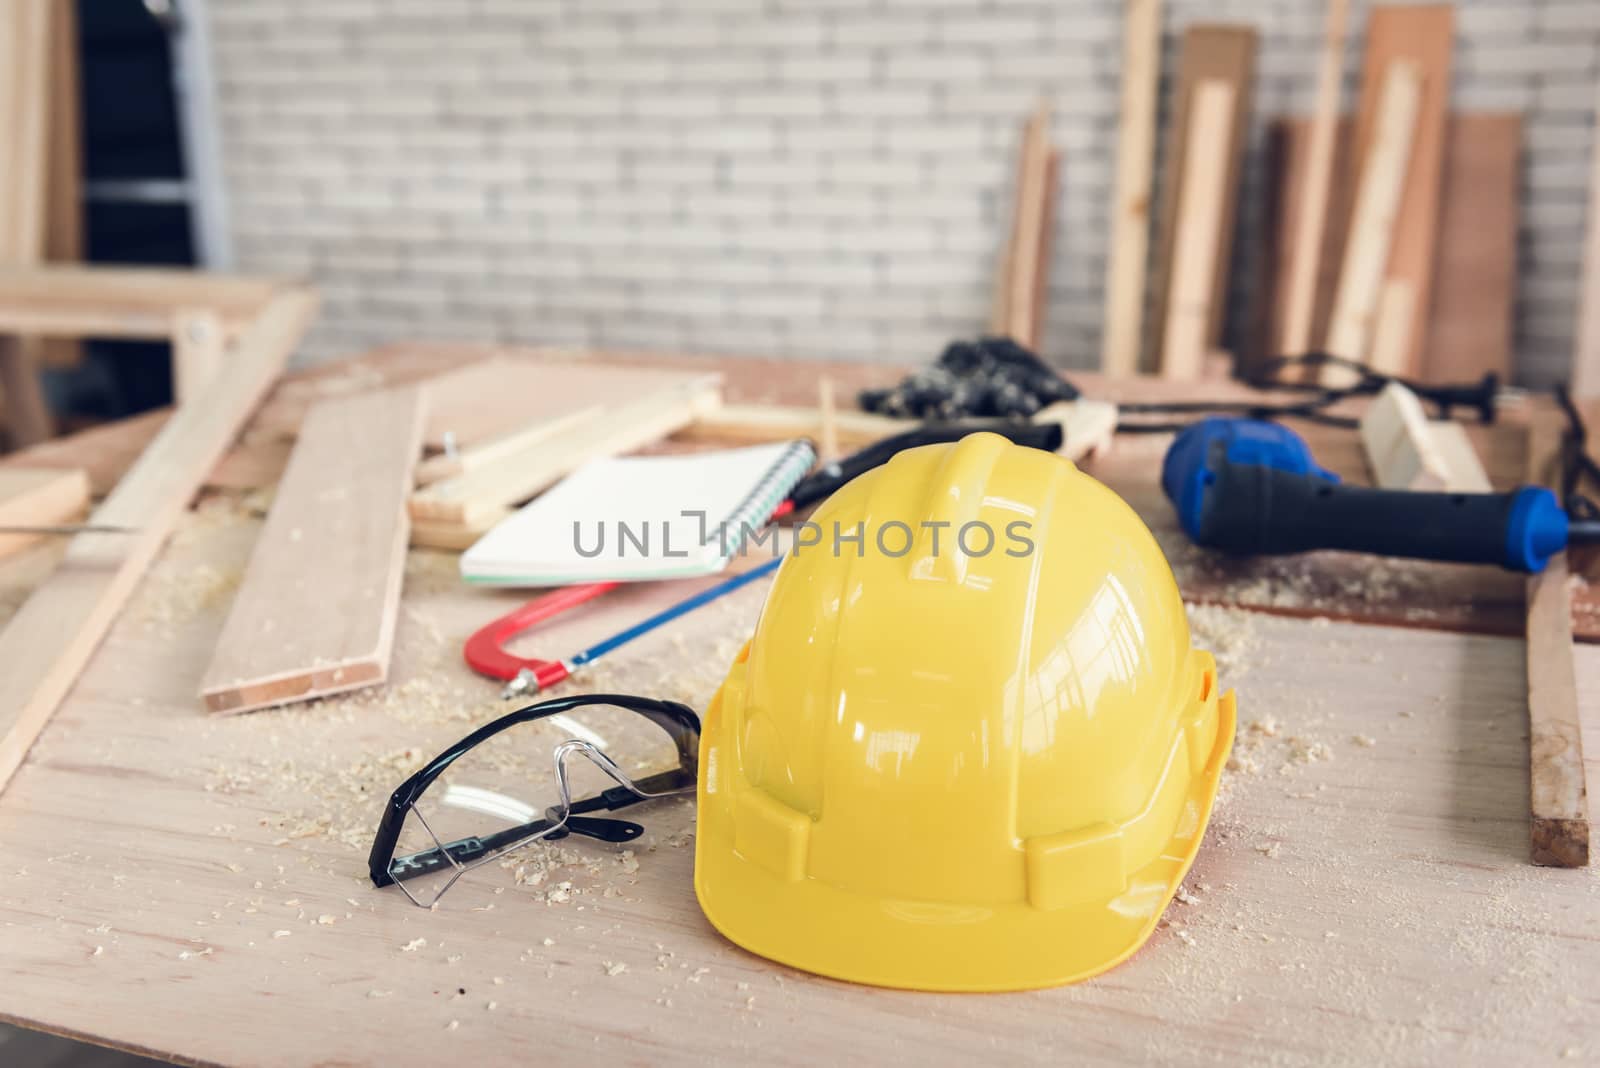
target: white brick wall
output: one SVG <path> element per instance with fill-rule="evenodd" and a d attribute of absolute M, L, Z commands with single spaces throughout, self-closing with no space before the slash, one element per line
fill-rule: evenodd
<path fill-rule="evenodd" d="M 225 159 L 238 255 L 244 269 L 307 273 L 321 284 L 326 306 L 308 355 L 321 359 L 401 337 L 461 337 L 908 361 L 928 360 L 946 339 L 982 329 L 1003 230 L 1017 129 L 1033 98 L 1045 92 L 1055 106 L 1055 138 L 1065 151 L 1045 351 L 1066 367 L 1097 362 L 1122 29 L 1114 0 L 456 0 L 208 0 L 218 61 Z M 1564 374 L 1573 332 L 1600 55 L 1600 4 L 1593 0 L 1460 0 L 1455 106 L 1525 110 L 1527 138 L 1517 328 L 1522 377 L 1541 384 Z M 1245 321 L 1259 193 L 1260 117 L 1311 107 L 1322 0 L 1166 0 L 1167 105 L 1181 30 L 1192 21 L 1243 21 L 1262 33 L 1252 159 L 1240 221 L 1233 322 Z M 1360 47 L 1348 49 L 1347 103 L 1356 94 Z"/>

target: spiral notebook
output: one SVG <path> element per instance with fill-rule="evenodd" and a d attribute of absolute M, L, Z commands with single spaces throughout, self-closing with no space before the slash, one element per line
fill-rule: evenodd
<path fill-rule="evenodd" d="M 816 460 L 811 443 L 798 440 L 745 448 L 689 454 L 601 459 L 591 462 L 491 529 L 460 558 L 461 575 L 470 583 L 494 586 L 555 586 L 601 581 L 646 581 L 707 575 L 722 570 L 740 551 L 752 532 L 759 532 Z"/>

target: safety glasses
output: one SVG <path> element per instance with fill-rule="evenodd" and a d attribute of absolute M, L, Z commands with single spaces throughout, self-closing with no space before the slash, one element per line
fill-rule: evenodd
<path fill-rule="evenodd" d="M 644 834 L 638 823 L 588 813 L 620 810 L 647 800 L 693 792 L 701 723 L 695 711 L 679 703 L 626 695 L 594 694 L 545 701 L 510 713 L 473 732 L 412 775 L 393 792 L 382 815 L 368 862 L 374 886 L 398 885 L 414 904 L 431 908 L 466 872 L 532 843 L 577 835 L 609 843 L 629 843 Z"/>

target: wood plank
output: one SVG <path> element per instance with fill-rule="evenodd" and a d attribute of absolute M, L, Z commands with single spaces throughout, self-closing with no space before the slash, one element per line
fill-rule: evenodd
<path fill-rule="evenodd" d="M 1589 190 L 1586 237 L 1575 351 L 1570 376 L 1574 397 L 1585 399 L 1600 396 L 1600 130 L 1591 136 Z M 1600 93 L 1597 93 L 1596 114 L 1600 114 Z"/>
<path fill-rule="evenodd" d="M 1223 244 L 1222 220 L 1230 215 L 1232 190 L 1227 184 L 1228 156 L 1207 147 L 1227 144 L 1232 136 L 1228 126 L 1234 115 L 1234 90 L 1227 81 L 1207 78 L 1196 87 L 1187 124 L 1189 134 L 1184 181 L 1179 202 L 1179 216 L 1162 348 L 1161 374 L 1167 379 L 1200 379 L 1209 347 L 1207 343 L 1209 325 L 1225 294 L 1218 292 L 1215 267 L 1219 245 Z"/>
<path fill-rule="evenodd" d="M 1416 316 L 1416 295 L 1410 281 L 1393 277 L 1384 279 L 1380 286 L 1376 315 L 1369 352 L 1369 363 L 1374 369 L 1390 374 L 1398 373 L 1396 369 L 1404 363 L 1407 343 L 1413 331 L 1413 323 Z"/>
<path fill-rule="evenodd" d="M 433 456 L 417 465 L 415 478 L 417 485 L 423 486 L 485 468 L 510 456 L 527 453 L 541 443 L 546 442 L 580 425 L 604 416 L 604 407 L 593 405 L 543 418 L 520 429 L 474 446 Z"/>
<path fill-rule="evenodd" d="M 448 436 L 457 450 L 466 450 L 577 410 L 611 404 L 620 399 L 681 387 L 703 377 L 668 367 L 622 368 L 583 361 L 563 361 L 511 358 L 498 354 L 430 379 L 426 385 L 429 407 L 423 442 L 429 450 L 443 450 Z"/>
<path fill-rule="evenodd" d="M 51 25 L 49 151 L 44 259 L 51 262 L 80 262 L 85 256 L 85 215 L 83 206 L 82 113 L 80 96 L 76 0 L 50 0 Z M 72 367 L 81 363 L 82 343 L 78 339 L 52 338 L 43 343 L 41 358 L 45 366 Z"/>
<path fill-rule="evenodd" d="M 1176 92 L 1168 129 L 1156 259 L 1156 277 L 1153 322 L 1167 322 L 1178 224 L 1178 206 L 1188 164 L 1188 129 L 1196 91 L 1202 80 L 1221 79 L 1234 88 L 1234 108 L 1226 151 L 1227 167 L 1223 186 L 1230 191 L 1239 189 L 1253 92 L 1258 33 L 1251 27 L 1230 25 L 1193 25 L 1184 34 Z M 1213 292 L 1224 295 L 1215 304 L 1206 328 L 1204 350 L 1220 349 L 1222 317 L 1228 291 L 1236 201 L 1230 196 L 1221 221 L 1221 238 L 1215 252 Z M 1161 367 L 1160 346 L 1164 336 L 1153 330 L 1152 354 L 1140 364 L 1151 369 Z"/>
<path fill-rule="evenodd" d="M 9 53 L 0 52 L 0 68 L 4 68 L 9 99 L 0 101 L 0 133 L 7 147 L 6 180 L 0 181 L 0 266 L 32 266 L 44 259 L 49 151 L 51 25 L 50 0 L 14 0 L 6 7 L 10 22 L 4 34 Z M 53 420 L 37 374 L 43 350 L 37 339 L 24 334 L 8 340 L 0 337 L 0 390 L 6 402 L 7 432 L 13 446 L 26 446 L 46 439 L 53 434 Z"/>
<path fill-rule="evenodd" d="M 1044 352 L 1044 329 L 1047 317 L 1049 300 L 1049 284 L 1055 245 L 1062 152 L 1053 147 L 1048 150 L 1042 194 L 1040 232 L 1031 308 L 1032 314 L 1029 349 L 1037 354 Z"/>
<path fill-rule="evenodd" d="M 27 268 L 0 262 L 0 332 L 76 337 L 96 337 L 165 340 L 170 336 L 173 318 L 181 309 L 203 307 L 218 312 L 232 334 L 251 322 L 273 295 L 290 283 L 284 280 L 169 268 L 46 264 Z"/>
<path fill-rule="evenodd" d="M 513 514 L 513 509 L 508 507 L 496 512 L 488 514 L 472 524 L 458 524 L 444 521 L 422 520 L 414 519 L 410 521 L 410 543 L 413 547 L 455 552 L 462 552 L 469 548 L 487 533 L 494 525 Z"/>
<path fill-rule="evenodd" d="M 1126 375 L 1137 372 L 1142 344 L 1149 250 L 1158 89 L 1161 64 L 1161 0 L 1130 0 L 1125 4 L 1120 107 L 1117 132 L 1117 163 L 1111 210 L 1110 261 L 1106 278 L 1101 370 L 1107 374 Z"/>
<path fill-rule="evenodd" d="M 1530 853 L 1533 864 L 1563 867 L 1589 866 L 1590 818 L 1572 636 L 1571 589 L 1567 552 L 1554 555 L 1544 571 L 1527 579 L 1527 697 L 1529 720 L 1530 781 Z M 1560 483 L 1559 462 L 1563 426 L 1550 420 L 1529 428 L 1529 482 L 1554 488 Z"/>
<path fill-rule="evenodd" d="M 1426 331 L 1426 345 L 1420 373 L 1424 381 L 1441 383 L 1472 381 L 1491 371 L 1508 381 L 1512 374 L 1513 309 L 1516 294 L 1522 118 L 1516 113 L 1452 114 L 1448 127 L 1433 298 Z"/>
<path fill-rule="evenodd" d="M 1309 173 L 1312 120 L 1301 117 L 1278 117 L 1267 124 L 1267 218 L 1254 295 L 1254 343 L 1249 356 L 1253 364 L 1288 352 L 1289 281 L 1297 254 L 1298 221 L 1303 217 Z M 1326 336 L 1343 253 L 1353 194 L 1347 166 L 1354 123 L 1348 116 L 1341 116 L 1335 126 L 1334 165 L 1328 200 L 1327 219 L 1317 260 L 1317 275 L 1311 313 L 1311 348 Z M 1308 381 L 1313 373 L 1310 368 L 1286 368 L 1282 377 L 1291 381 Z"/>
<path fill-rule="evenodd" d="M 1311 351 L 1312 328 L 1325 230 L 1330 210 L 1332 177 L 1335 167 L 1348 0 L 1329 0 L 1319 63 L 1317 98 L 1303 174 L 1303 194 L 1294 223 L 1293 253 L 1287 283 L 1288 289 L 1286 319 L 1278 350 L 1285 354 L 1302 354 Z"/>
<path fill-rule="evenodd" d="M 1385 271 L 1396 228 L 1396 221 L 1410 159 L 1421 92 L 1421 74 L 1413 62 L 1401 60 L 1389 65 L 1384 75 L 1381 107 L 1369 151 L 1363 155 L 1351 226 L 1325 348 L 1330 353 L 1363 362 L 1367 361 Z M 1331 369 L 1322 380 L 1335 382 L 1344 375 Z"/>
<path fill-rule="evenodd" d="M 1389 382 L 1378 395 L 1360 419 L 1359 433 L 1375 485 L 1387 489 L 1448 490 L 1449 468 L 1434 442 L 1428 418 L 1416 394 L 1398 382 Z"/>
<path fill-rule="evenodd" d="M 1410 161 L 1407 166 L 1384 277 L 1408 282 L 1418 310 L 1431 307 L 1440 214 L 1440 197 L 1450 93 L 1455 10 L 1452 4 L 1378 5 L 1369 13 L 1364 61 L 1364 82 L 1357 119 L 1357 152 L 1370 143 L 1380 121 L 1378 111 L 1385 68 L 1398 61 L 1414 64 L 1421 81 Z M 1410 375 L 1420 368 L 1427 324 L 1426 315 L 1413 316 L 1407 343 L 1395 353 L 1403 362 L 1388 366 L 1373 364 L 1383 373 Z"/>
<path fill-rule="evenodd" d="M 307 291 L 289 291 L 271 301 L 260 318 L 240 340 L 228 373 L 215 383 L 205 401 L 177 411 L 92 518 L 95 523 L 137 528 L 134 534 L 82 534 L 71 539 L 58 570 L 33 593 L 0 634 L 0 787 L 7 783 L 45 723 L 69 691 L 205 477 L 288 360 L 314 313 L 316 298 Z"/>
<path fill-rule="evenodd" d="M 677 440 L 737 444 L 767 443 L 800 438 L 820 439 L 822 419 L 820 409 L 796 406 L 725 404 L 702 415 L 674 436 Z M 834 413 L 834 430 L 840 449 L 852 451 L 913 428 L 918 422 L 855 410 L 839 410 Z"/>
<path fill-rule="evenodd" d="M 323 401 L 309 413 L 199 690 L 209 712 L 240 712 L 335 694 L 379 683 L 387 678 L 399 606 L 409 532 L 406 503 L 420 446 L 424 412 L 422 390 L 411 387 Z"/>
<path fill-rule="evenodd" d="M 613 404 L 603 416 L 570 429 L 555 441 L 538 445 L 529 452 L 510 455 L 478 470 L 424 487 L 410 496 L 411 517 L 470 526 L 551 486 L 587 461 L 622 454 L 655 442 L 692 423 L 699 415 L 720 405 L 720 379 L 716 376 L 699 376 L 696 380 Z"/>
<path fill-rule="evenodd" d="M 0 466 L 0 526 L 47 526 L 71 523 L 82 517 L 88 507 L 89 487 L 87 474 L 81 469 L 66 470 Z M 7 556 L 38 542 L 41 536 L 17 533 L 0 535 L 0 556 Z"/>
<path fill-rule="evenodd" d="M 1048 104 L 1041 100 L 1025 123 L 1019 145 L 1010 239 L 1004 251 L 994 307 L 991 318 L 991 332 L 998 336 L 1005 336 L 1032 350 L 1038 340 L 1032 335 L 1038 318 L 1035 307 L 1039 292 L 1040 251 L 1045 218 L 1050 154 L 1049 138 L 1050 114 Z"/>

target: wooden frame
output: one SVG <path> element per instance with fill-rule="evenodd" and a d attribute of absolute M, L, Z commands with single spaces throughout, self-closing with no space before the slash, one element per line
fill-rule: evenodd
<path fill-rule="evenodd" d="M 207 274 L 173 269 L 70 266 L 29 267 L 0 266 L 0 344 L 21 344 L 20 339 L 41 337 L 169 340 L 173 345 L 173 378 L 178 401 L 192 400 L 203 389 L 208 367 L 214 370 L 227 343 L 251 324 L 286 283 L 281 280 Z M 31 361 L 12 358 L 6 363 L 5 398 L 15 444 L 31 444 L 47 435 L 48 411 Z"/>

